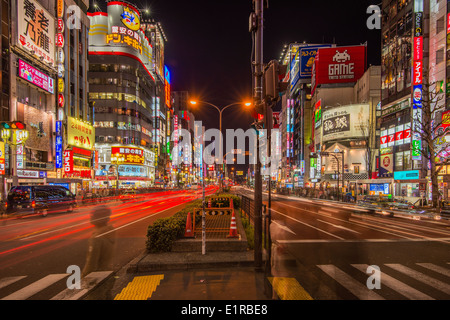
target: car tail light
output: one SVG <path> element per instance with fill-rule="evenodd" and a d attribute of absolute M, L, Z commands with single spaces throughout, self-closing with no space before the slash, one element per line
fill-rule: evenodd
<path fill-rule="evenodd" d="M 35 208 L 36 204 L 35 200 L 33 200 L 31 204 L 31 207 L 34 208 Z"/>

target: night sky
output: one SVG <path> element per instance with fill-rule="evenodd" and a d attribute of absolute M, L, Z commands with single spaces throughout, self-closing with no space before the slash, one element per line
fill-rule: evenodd
<path fill-rule="evenodd" d="M 206 101 L 221 107 L 231 103 L 251 99 L 252 76 L 251 71 L 252 37 L 248 30 L 250 12 L 254 11 L 252 0 L 139 0 L 130 2 L 142 9 L 149 9 L 151 17 L 161 23 L 168 40 L 165 49 L 165 63 L 171 71 L 172 91 L 189 91 L 190 95 L 196 99 Z M 365 26 L 369 16 L 366 12 L 368 6 L 372 4 L 381 5 L 381 0 L 302 1 L 282 0 L 269 0 L 269 8 L 264 10 L 264 63 L 279 59 L 283 46 L 293 42 L 324 43 L 334 43 L 338 46 L 368 44 L 368 65 L 380 65 L 380 48 L 381 34 L 380 30 L 370 30 Z M 230 128 L 239 128 L 248 129 L 253 120 L 248 111 L 234 105 L 225 111 L 223 117 L 223 130 Z M 219 128 L 219 114 L 214 108 L 204 105 L 193 111 L 197 120 L 202 120 L 206 128 Z M 104 0 L 97 0 L 100 6 L 106 8 Z"/>
<path fill-rule="evenodd" d="M 165 62 L 171 71 L 172 90 L 187 91 L 199 100 L 207 101 L 221 107 L 231 103 L 251 98 L 251 86 L 252 82 L 251 65 L 252 37 L 248 30 L 249 15 L 253 10 L 253 0 L 140 0 L 130 2 L 143 9 L 148 8 L 152 17 L 161 23 L 168 39 L 165 50 Z M 269 0 L 269 8 L 264 10 L 264 62 L 279 58 L 283 45 L 293 42 L 326 43 L 335 43 L 339 45 L 356 45 L 368 42 L 368 64 L 380 65 L 380 30 L 368 30 L 365 23 L 369 16 L 366 12 L 368 5 L 380 3 L 380 0 L 305 1 L 279 0 Z M 223 129 L 240 127 L 247 129 L 252 120 L 248 112 L 237 106 L 232 106 L 224 112 Z M 201 106 L 194 113 L 197 119 L 203 120 L 206 128 L 219 127 L 218 113 L 213 107 Z M 104 0 L 96 0 L 100 6 L 106 8 Z"/>

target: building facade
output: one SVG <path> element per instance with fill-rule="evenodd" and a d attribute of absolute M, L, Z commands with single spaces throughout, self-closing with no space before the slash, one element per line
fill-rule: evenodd
<path fill-rule="evenodd" d="M 125 2 L 108 2 L 106 12 L 89 13 L 91 24 L 89 43 L 89 81 L 90 85 L 89 100 L 94 109 L 94 117 L 96 160 L 95 164 L 96 176 L 96 187 L 121 188 L 146 188 L 154 185 L 157 179 L 159 183 L 162 176 L 155 176 L 164 171 L 164 164 L 159 166 L 161 154 L 165 154 L 163 146 L 166 140 L 166 125 L 167 117 L 163 85 L 164 73 L 155 69 L 155 53 L 146 31 L 141 25 L 141 13 L 135 6 Z"/>

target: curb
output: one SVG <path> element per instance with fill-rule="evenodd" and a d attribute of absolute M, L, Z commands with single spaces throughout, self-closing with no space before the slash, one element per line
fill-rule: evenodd
<path fill-rule="evenodd" d="M 126 269 L 126 273 L 137 273 L 157 271 L 168 270 L 189 270 L 201 268 L 237 267 L 249 267 L 254 266 L 254 251 L 236 252 L 230 251 L 232 252 L 210 252 L 203 255 L 199 252 L 174 252 L 153 254 L 145 253 L 135 259 L 129 263 Z"/>

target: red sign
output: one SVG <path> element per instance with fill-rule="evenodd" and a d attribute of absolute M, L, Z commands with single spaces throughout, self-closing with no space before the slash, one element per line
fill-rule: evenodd
<path fill-rule="evenodd" d="M 413 85 L 423 84 L 422 83 L 423 69 L 423 65 L 422 61 L 414 61 L 413 66 Z"/>
<path fill-rule="evenodd" d="M 447 16 L 447 34 L 449 34 L 450 32 L 450 13 L 448 13 Z"/>
<path fill-rule="evenodd" d="M 411 129 L 407 129 L 403 131 L 403 139 L 406 139 L 411 138 Z"/>
<path fill-rule="evenodd" d="M 145 160 L 144 153 L 143 149 L 131 147 L 111 147 L 111 157 L 114 158 L 114 162 L 128 164 L 144 164 Z"/>
<path fill-rule="evenodd" d="M 72 150 L 65 150 L 64 153 L 63 158 L 64 156 L 64 162 L 63 166 L 64 170 L 64 174 L 69 174 L 73 172 L 73 154 Z"/>
<path fill-rule="evenodd" d="M 62 48 L 64 47 L 64 35 L 62 33 L 58 33 L 56 36 L 56 46 Z"/>
<path fill-rule="evenodd" d="M 415 37 L 414 40 L 414 59 L 415 61 L 419 60 L 423 60 L 423 37 L 419 36 L 421 37 Z"/>
<path fill-rule="evenodd" d="M 64 96 L 61 92 L 59 95 L 58 93 L 58 106 L 61 108 L 65 107 L 64 106 L 64 101 L 65 103 Z"/>
<path fill-rule="evenodd" d="M 338 47 L 330 48 L 319 48 L 316 55 L 314 70 L 314 87 L 321 84 L 343 83 L 356 82 L 364 73 L 366 69 L 366 46 L 361 45 L 359 46 Z"/>

